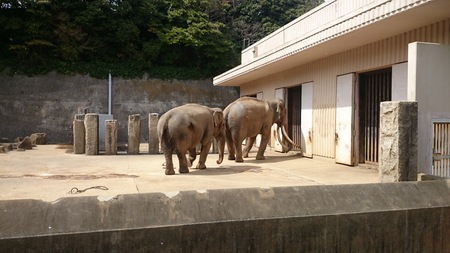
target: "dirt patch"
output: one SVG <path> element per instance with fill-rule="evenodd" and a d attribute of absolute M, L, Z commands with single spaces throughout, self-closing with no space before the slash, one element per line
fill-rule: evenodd
<path fill-rule="evenodd" d="M 111 173 L 113 174 L 95 175 L 88 174 L 72 175 L 37 175 L 33 174 L 13 175 L 0 175 L 0 178 L 37 178 L 55 180 L 91 180 L 96 179 L 123 178 L 136 178 L 140 176 L 135 175 L 121 174 Z"/>

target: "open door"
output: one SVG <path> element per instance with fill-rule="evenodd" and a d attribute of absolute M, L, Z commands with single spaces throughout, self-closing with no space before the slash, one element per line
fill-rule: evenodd
<path fill-rule="evenodd" d="M 335 149 L 335 159 L 336 163 L 340 163 L 348 165 L 355 165 L 354 152 L 354 119 L 354 108 L 355 110 L 354 100 L 355 75 L 351 73 L 337 77 L 336 106 L 336 118 Z"/>
<path fill-rule="evenodd" d="M 277 151 L 282 152 L 283 149 L 280 143 L 277 138 L 277 126 L 275 123 L 272 127 L 272 134 L 273 146 L 276 152 Z M 284 100 L 282 101 L 286 101 L 286 89 L 284 88 L 280 88 L 275 90 L 275 98 L 278 98 Z M 282 139 L 282 135 L 280 131 L 280 135 Z"/>
<path fill-rule="evenodd" d="M 258 134 L 255 141 L 254 145 L 255 147 L 259 147 L 261 142 L 261 136 L 262 135 Z M 255 97 L 260 100 L 263 100 L 263 92 L 258 92 Z M 247 140 L 244 140 L 244 144 L 245 142 Z"/>
<path fill-rule="evenodd" d="M 313 83 L 309 82 L 301 85 L 302 90 L 301 107 L 301 134 L 302 132 L 301 144 L 303 156 L 312 158 L 313 154 L 312 153 L 312 144 L 313 138 L 312 140 L 313 128 L 312 130 L 313 124 Z"/>

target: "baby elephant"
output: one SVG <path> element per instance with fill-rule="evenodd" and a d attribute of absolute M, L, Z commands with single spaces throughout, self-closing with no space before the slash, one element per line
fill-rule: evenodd
<path fill-rule="evenodd" d="M 161 144 L 161 148 L 165 156 L 165 174 L 170 175 L 175 174 L 172 158 L 173 152 L 176 152 L 179 162 L 179 173 L 188 173 L 191 166 L 196 158 L 196 145 L 201 144 L 200 158 L 196 169 L 206 169 L 205 162 L 212 143 L 212 138 L 215 137 L 218 142 L 219 148 L 219 158 L 216 163 L 221 164 L 224 152 L 225 138 L 223 111 L 219 108 L 211 108 L 197 104 L 187 104 L 172 109 L 167 112 L 159 119 L 157 127 L 158 137 Z M 186 153 L 189 153 L 189 162 L 186 158 Z"/>

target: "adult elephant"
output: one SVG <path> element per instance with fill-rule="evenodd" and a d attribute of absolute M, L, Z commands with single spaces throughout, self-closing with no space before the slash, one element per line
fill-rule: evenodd
<path fill-rule="evenodd" d="M 283 100 L 277 99 L 270 101 L 265 101 L 250 97 L 242 97 L 228 105 L 224 110 L 224 114 L 226 130 L 226 140 L 228 148 L 228 159 L 238 162 L 243 162 L 243 157 L 248 157 L 248 154 L 251 149 L 258 134 L 262 136 L 260 145 L 257 154 L 256 159 L 261 160 L 265 159 L 264 154 L 267 145 L 270 139 L 271 126 L 276 123 L 279 142 L 283 147 L 282 151 L 287 152 L 291 150 L 293 146 L 300 147 L 293 142 L 286 132 L 287 121 L 286 116 L 286 108 Z M 247 138 L 247 140 L 244 152 L 242 152 L 242 141 Z M 279 131 L 280 127 L 282 130 L 283 137 L 280 141 Z"/>
<path fill-rule="evenodd" d="M 158 120 L 157 131 L 162 150 L 165 156 L 165 174 L 170 175 L 175 174 L 172 158 L 172 154 L 176 152 L 179 162 L 179 173 L 188 173 L 191 166 L 196 158 L 196 146 L 200 144 L 201 148 L 199 161 L 197 165 L 197 169 L 206 169 L 205 163 L 211 146 L 212 138 L 215 137 L 219 143 L 219 158 L 217 161 L 218 165 L 222 162 L 225 142 L 224 131 L 224 122 L 223 113 L 220 108 L 211 108 L 197 104 L 187 104 L 182 106 L 176 107 L 168 111 Z M 189 159 L 186 158 L 186 153 L 189 153 Z"/>

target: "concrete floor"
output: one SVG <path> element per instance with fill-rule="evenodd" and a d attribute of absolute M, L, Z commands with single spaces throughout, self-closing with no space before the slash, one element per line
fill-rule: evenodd
<path fill-rule="evenodd" d="M 114 156 L 99 155 L 95 156 L 77 155 L 70 152 L 71 146 L 51 145 L 39 145 L 32 150 L 22 151 L 14 150 L 5 154 L 0 154 L 0 200 L 21 199 L 38 199 L 51 202 L 63 197 L 96 196 L 102 200 L 108 200 L 120 194 L 130 194 L 156 192 L 162 192 L 168 195 L 175 195 L 180 191 L 190 190 L 203 191 L 210 189 L 233 188 L 246 188 L 250 187 L 267 188 L 281 186 L 323 185 L 344 184 L 362 184 L 378 182 L 378 170 L 340 165 L 328 160 L 303 158 L 294 152 L 284 154 L 268 150 L 265 152 L 266 160 L 255 160 L 256 149 L 254 149 L 244 163 L 236 163 L 225 159 L 221 165 L 216 164 L 218 154 L 210 154 L 206 164 L 208 168 L 204 170 L 191 169 L 191 173 L 185 174 L 165 175 L 162 166 L 164 159 L 163 155 L 153 155 L 147 154 L 146 145 L 142 145 L 141 154 L 137 155 L 128 155 L 124 153 Z M 90 189 L 82 193 L 74 194 L 69 193 L 73 187 L 84 189 L 97 186 L 105 186 L 108 190 Z M 178 160 L 174 155 L 174 162 L 178 168 Z"/>

